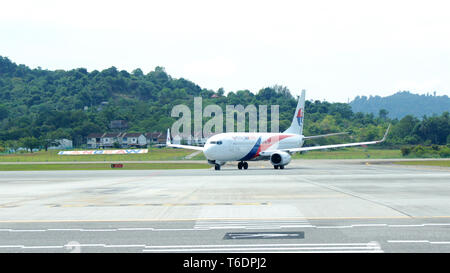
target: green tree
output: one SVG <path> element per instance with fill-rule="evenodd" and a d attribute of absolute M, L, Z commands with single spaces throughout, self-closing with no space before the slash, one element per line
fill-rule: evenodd
<path fill-rule="evenodd" d="M 34 148 L 39 148 L 40 144 L 41 144 L 39 140 L 34 137 L 24 137 L 26 138 L 22 138 L 18 141 L 26 148 L 29 149 L 32 154 Z"/>
<path fill-rule="evenodd" d="M 379 115 L 380 119 L 384 120 L 384 122 L 387 118 L 389 113 L 386 109 L 380 109 L 379 111 Z"/>
<path fill-rule="evenodd" d="M 222 97 L 225 93 L 225 90 L 223 88 L 219 88 L 217 92 L 218 96 Z"/>
<path fill-rule="evenodd" d="M 9 150 L 12 150 L 15 154 L 17 151 L 17 150 L 20 146 L 20 142 L 15 140 L 8 140 L 4 142 L 5 147 Z"/>
<path fill-rule="evenodd" d="M 9 113 L 5 105 L 0 105 L 0 120 L 7 118 Z"/>
<path fill-rule="evenodd" d="M 58 137 L 58 133 L 55 131 L 56 132 L 51 132 L 41 136 L 39 139 L 40 146 L 44 147 L 45 151 L 48 151 L 48 148 L 52 146 L 60 144 L 57 141 Z"/>

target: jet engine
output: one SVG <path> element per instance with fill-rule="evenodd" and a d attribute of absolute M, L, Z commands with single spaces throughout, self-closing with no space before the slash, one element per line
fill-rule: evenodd
<path fill-rule="evenodd" d="M 277 166 L 283 166 L 288 164 L 291 160 L 291 155 L 286 152 L 282 151 L 277 151 L 273 153 L 272 153 L 270 157 L 270 161 L 272 165 Z"/>

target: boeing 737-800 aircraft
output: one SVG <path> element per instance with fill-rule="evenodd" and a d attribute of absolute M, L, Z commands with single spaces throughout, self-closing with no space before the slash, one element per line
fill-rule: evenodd
<path fill-rule="evenodd" d="M 209 164 L 215 165 L 215 170 L 220 170 L 220 167 L 229 161 L 238 161 L 238 169 L 247 169 L 248 165 L 247 161 L 264 160 L 269 160 L 275 169 L 283 169 L 291 160 L 291 154 L 296 152 L 325 149 L 376 144 L 384 141 L 390 128 L 388 127 L 382 140 L 376 141 L 352 143 L 307 147 L 302 147 L 304 141 L 309 139 L 341 134 L 339 133 L 315 136 L 302 136 L 303 126 L 305 95 L 305 91 L 303 90 L 300 98 L 290 127 L 282 133 L 248 133 L 244 132 L 230 133 L 223 133 L 215 135 L 208 139 L 204 147 L 184 145 L 172 144 L 170 137 L 170 129 L 167 133 L 167 146 L 171 147 L 198 150 L 202 151 L 206 157 Z"/>

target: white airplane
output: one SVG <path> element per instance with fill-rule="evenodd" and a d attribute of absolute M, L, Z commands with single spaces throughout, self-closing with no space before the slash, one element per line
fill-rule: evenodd
<path fill-rule="evenodd" d="M 215 170 L 219 170 L 227 161 L 238 161 L 238 169 L 248 169 L 248 161 L 265 160 L 269 160 L 275 169 L 283 169 L 291 160 L 291 154 L 297 152 L 326 149 L 375 144 L 381 143 L 386 139 L 390 126 L 388 127 L 384 136 L 381 140 L 375 141 L 351 143 L 306 147 L 302 147 L 304 141 L 309 139 L 337 135 L 346 133 L 337 133 L 313 136 L 302 136 L 303 126 L 305 95 L 305 91 L 303 90 L 300 98 L 290 127 L 282 133 L 248 133 L 244 132 L 230 133 L 223 133 L 215 135 L 208 139 L 203 147 L 195 146 L 172 144 L 170 138 L 170 131 L 168 128 L 166 146 L 171 147 L 203 151 L 209 163 L 215 166 Z"/>

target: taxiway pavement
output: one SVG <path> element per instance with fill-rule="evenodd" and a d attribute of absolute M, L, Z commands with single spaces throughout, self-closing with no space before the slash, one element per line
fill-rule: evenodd
<path fill-rule="evenodd" d="M 221 171 L 208 170 L 90 171 L 64 171 L 0 172 L 0 252 L 185 252 L 438 252 L 450 252 L 450 169 L 444 168 L 393 165 L 379 160 L 294 160 L 285 170 L 274 170 L 268 162 L 249 162 L 249 170 L 239 170 L 233 165 L 225 165 Z M 291 239 L 277 238 L 273 232 L 295 232 L 304 232 L 304 238 Z M 225 239 L 228 232 L 261 232 L 260 236 L 252 239 L 252 234 L 235 239 Z"/>

